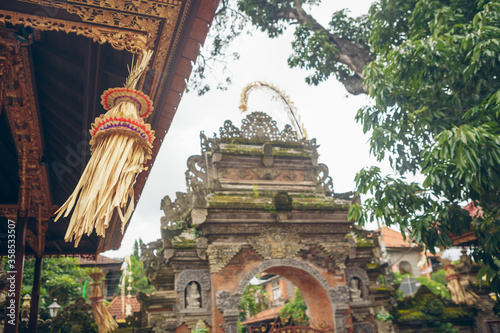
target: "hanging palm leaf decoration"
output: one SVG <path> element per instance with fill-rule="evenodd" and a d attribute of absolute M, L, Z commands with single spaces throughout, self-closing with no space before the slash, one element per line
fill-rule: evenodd
<path fill-rule="evenodd" d="M 121 220 L 121 231 L 124 232 L 124 228 L 134 209 L 134 185 L 138 174 L 145 169 L 146 161 L 151 158 L 153 141 L 155 137 L 150 125 L 145 123 L 143 119 L 150 115 L 153 109 L 152 103 L 148 96 L 135 88 L 151 57 L 153 51 L 148 51 L 131 71 L 124 87 L 107 89 L 103 94 L 101 103 L 108 112 L 95 119 L 90 130 L 92 137 L 90 141 L 92 155 L 74 191 L 56 213 L 55 222 L 63 215 L 67 217 L 73 209 L 70 222 L 64 239 L 69 242 L 74 240 L 76 248 L 83 234 L 91 235 L 95 227 L 97 235 L 103 237 L 115 212 Z"/>
<path fill-rule="evenodd" d="M 91 278 L 93 282 L 91 285 L 92 287 L 91 305 L 96 323 L 97 324 L 99 333 L 106 333 L 114 331 L 118 326 L 118 325 L 109 312 L 104 303 L 104 298 L 102 294 L 100 286 L 103 279 L 105 275 L 101 270 L 96 267 L 91 269 L 86 272 Z"/>

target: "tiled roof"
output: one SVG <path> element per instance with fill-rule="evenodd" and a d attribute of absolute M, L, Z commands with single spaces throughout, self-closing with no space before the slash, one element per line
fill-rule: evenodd
<path fill-rule="evenodd" d="M 279 311 L 284 307 L 282 306 L 278 307 L 272 308 L 262 311 L 246 320 L 241 323 L 242 324 L 249 324 L 275 318 L 279 315 Z"/>
<path fill-rule="evenodd" d="M 104 264 L 122 264 L 124 260 L 120 260 L 109 258 L 100 254 L 97 256 L 97 260 L 90 260 L 82 257 L 78 258 L 79 261 L 81 265 L 85 265 Z"/>
<path fill-rule="evenodd" d="M 129 297 L 131 298 L 125 297 L 124 300 L 125 306 L 123 306 L 123 300 L 121 296 L 116 296 L 111 302 L 108 307 L 109 314 L 114 317 L 117 322 L 121 322 L 125 321 L 125 313 L 122 311 L 125 310 L 126 312 L 127 304 L 131 304 L 131 313 L 138 312 L 140 311 L 140 304 L 137 300 L 135 296 Z"/>
<path fill-rule="evenodd" d="M 384 243 L 387 248 L 409 248 L 413 246 L 414 245 L 410 244 L 409 239 L 404 240 L 402 234 L 399 232 L 391 229 L 387 227 L 383 226 L 384 227 L 381 227 L 381 236 L 380 235 L 379 238 L 379 243 L 380 241 L 380 237 L 382 236 L 383 240 Z"/>

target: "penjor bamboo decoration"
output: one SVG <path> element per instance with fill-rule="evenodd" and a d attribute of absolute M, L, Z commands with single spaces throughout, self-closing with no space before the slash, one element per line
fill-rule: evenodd
<path fill-rule="evenodd" d="M 103 296 L 100 287 L 100 282 L 105 275 L 101 270 L 97 268 L 93 268 L 86 272 L 94 282 L 90 285 L 93 287 L 92 292 L 92 296 L 90 297 L 91 305 L 96 323 L 98 327 L 99 333 L 107 333 L 112 331 L 116 329 L 118 325 L 111 315 L 106 307 L 103 302 L 104 297 Z"/>
<path fill-rule="evenodd" d="M 114 213 L 118 214 L 121 221 L 121 231 L 124 232 L 125 225 L 134 210 L 134 192 L 133 188 L 138 174 L 146 169 L 145 164 L 147 160 L 151 158 L 154 134 L 149 125 L 144 123 L 143 119 L 150 115 L 153 109 L 152 103 L 148 96 L 134 88 L 148 64 L 153 51 L 146 51 L 137 66 L 132 69 L 123 88 L 112 88 L 105 91 L 101 97 L 101 103 L 108 112 L 95 119 L 90 130 L 92 137 L 90 141 L 92 155 L 74 191 L 56 213 L 55 222 L 63 215 L 67 217 L 73 209 L 73 213 L 65 237 L 68 242 L 74 239 L 76 248 L 83 234 L 90 235 L 95 229 L 98 236 L 104 236 Z"/>
<path fill-rule="evenodd" d="M 285 93 L 275 86 L 271 84 L 259 81 L 255 81 L 255 82 L 248 84 L 243 90 L 241 94 L 240 104 L 239 108 L 242 113 L 248 111 L 248 102 L 250 93 L 255 90 L 262 89 L 266 89 L 275 94 L 275 98 L 282 103 L 294 129 L 301 139 L 307 139 L 307 133 L 298 113 L 298 111 L 294 104 L 290 99 Z"/>

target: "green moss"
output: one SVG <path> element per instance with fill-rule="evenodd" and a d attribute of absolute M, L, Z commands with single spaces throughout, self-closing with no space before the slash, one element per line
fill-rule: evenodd
<path fill-rule="evenodd" d="M 325 198 L 311 197 L 307 197 L 305 198 L 293 198 L 292 204 L 292 208 L 298 210 L 348 210 L 349 205 L 345 204 L 337 204 L 332 200 L 325 200 Z"/>
<path fill-rule="evenodd" d="M 398 316 L 398 322 L 403 322 L 419 320 L 437 320 L 445 321 L 461 319 L 473 319 L 474 315 L 473 311 L 467 309 L 451 307 L 448 307 L 444 309 L 443 313 L 438 316 L 436 316 L 424 312 L 419 309 L 413 309 L 397 310 Z"/>
<path fill-rule="evenodd" d="M 374 246 L 372 241 L 370 240 L 365 239 L 361 238 L 357 238 L 356 241 L 356 247 L 372 247 Z"/>
<path fill-rule="evenodd" d="M 398 312 L 400 316 L 398 321 L 408 321 L 423 320 L 428 319 L 428 315 L 427 315 L 421 311 L 416 309 L 411 309 L 407 310 L 399 310 Z"/>
<path fill-rule="evenodd" d="M 227 147 L 221 149 L 220 152 L 223 154 L 243 155 L 262 155 L 262 151 L 261 149 L 241 148 L 240 146 L 236 147 L 227 146 Z"/>
<path fill-rule="evenodd" d="M 236 144 L 257 145 L 261 145 L 265 143 L 272 143 L 274 147 L 275 146 L 283 147 L 288 148 L 301 148 L 305 145 L 301 142 L 286 142 L 278 141 L 260 140 L 256 139 L 234 138 L 221 138 L 221 142 L 226 143 L 228 143 L 232 145 Z"/>
<path fill-rule="evenodd" d="M 381 292 L 389 291 L 390 292 L 394 291 L 394 289 L 389 286 L 376 286 L 378 287 L 370 288 L 370 291 L 374 293 Z"/>
<path fill-rule="evenodd" d="M 172 248 L 177 249 L 195 248 L 196 247 L 196 243 L 194 242 L 177 242 L 174 244 L 172 244 Z"/>
<path fill-rule="evenodd" d="M 312 152 L 300 151 L 280 150 L 273 149 L 273 156 L 286 157 L 295 157 L 306 158 L 310 158 L 314 157 Z"/>

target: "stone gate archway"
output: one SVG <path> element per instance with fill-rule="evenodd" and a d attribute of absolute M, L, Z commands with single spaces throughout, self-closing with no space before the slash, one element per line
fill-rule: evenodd
<path fill-rule="evenodd" d="M 233 314 L 238 312 L 238 305 L 245 288 L 256 275 L 265 272 L 275 274 L 285 278 L 292 282 L 301 292 L 309 309 L 312 326 L 322 323 L 324 327 L 334 328 L 336 310 L 342 313 L 347 309 L 340 300 L 348 298 L 348 290 L 340 286 L 335 290 L 321 273 L 309 263 L 293 259 L 269 259 L 261 262 L 247 272 L 237 285 L 236 290 L 232 293 L 228 290 L 221 290 L 217 291 L 215 300 L 217 309 L 222 312 L 225 322 L 221 323 L 225 330 L 233 331 L 237 329 Z M 215 291 L 218 286 L 214 286 Z M 218 323 L 214 322 L 215 327 Z"/>
<path fill-rule="evenodd" d="M 143 248 L 144 260 L 150 280 L 157 286 L 157 291 L 147 299 L 151 325 L 159 332 L 188 333 L 198 323 L 205 323 L 213 333 L 237 333 L 238 303 L 245 287 L 257 273 L 268 272 L 285 277 L 301 290 L 307 303 L 312 321 L 333 323 L 336 332 L 342 332 L 349 326 L 355 333 L 359 327 L 368 332 L 374 331 L 375 315 L 383 301 L 372 298 L 370 285 L 377 277 L 378 258 L 376 239 L 353 229 L 347 218 L 348 207 L 358 200 L 352 193 L 334 194 L 332 180 L 325 165 L 319 164 L 316 140 L 299 140 L 290 126 L 281 131 L 276 127 L 276 122 L 262 112 L 254 112 L 242 121 L 240 129 L 227 120 L 220 129 L 220 137 L 208 138 L 201 132 L 201 156 L 190 156 L 186 173 L 187 193 L 178 193 L 174 202 L 168 197 L 163 198 L 162 240 Z M 370 279 L 366 272 L 369 263 L 371 271 Z"/>

